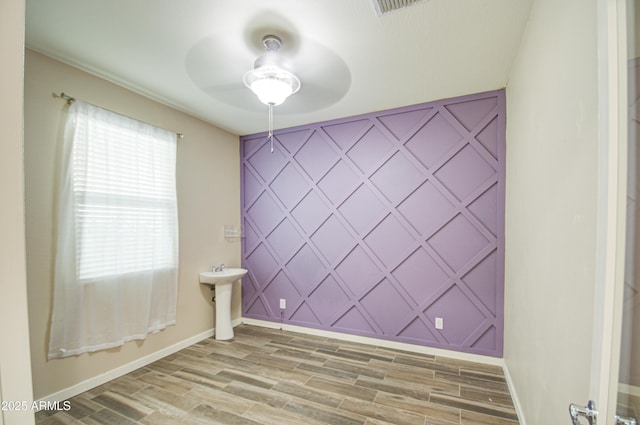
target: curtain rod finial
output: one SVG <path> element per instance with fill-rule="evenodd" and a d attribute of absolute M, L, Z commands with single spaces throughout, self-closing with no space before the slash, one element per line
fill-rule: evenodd
<path fill-rule="evenodd" d="M 67 101 L 69 104 L 75 101 L 76 99 L 70 96 L 69 96 L 63 92 L 59 93 L 61 94 L 53 93 L 53 95 L 54 97 L 62 99 Z"/>

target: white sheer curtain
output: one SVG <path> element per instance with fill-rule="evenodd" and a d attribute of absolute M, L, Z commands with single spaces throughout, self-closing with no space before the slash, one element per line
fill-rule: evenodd
<path fill-rule="evenodd" d="M 176 134 L 120 115 L 77 100 L 69 108 L 65 129 L 58 202 L 58 218 L 53 310 L 48 358 L 59 358 L 119 346 L 130 340 L 140 339 L 176 323 L 178 248 L 178 226 L 175 182 Z"/>

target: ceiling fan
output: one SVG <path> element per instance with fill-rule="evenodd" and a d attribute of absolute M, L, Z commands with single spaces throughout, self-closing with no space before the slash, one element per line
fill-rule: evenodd
<path fill-rule="evenodd" d="M 221 104 L 237 108 L 239 113 L 246 112 L 259 113 L 265 107 L 246 86 L 244 77 L 253 63 L 253 71 L 262 66 L 275 63 L 281 68 L 295 76 L 300 82 L 298 87 L 294 82 L 292 92 L 296 94 L 278 106 L 278 115 L 302 114 L 327 108 L 339 101 L 347 92 L 351 84 L 351 74 L 346 63 L 339 55 L 320 43 L 299 33 L 289 25 L 282 27 L 277 19 L 270 18 L 267 25 L 262 17 L 255 23 L 249 24 L 244 31 L 233 34 L 226 32 L 218 33 L 202 39 L 188 51 L 185 60 L 186 71 L 193 82 L 207 95 Z"/>
<path fill-rule="evenodd" d="M 300 80 L 283 66 L 283 62 L 278 53 L 282 45 L 281 39 L 274 35 L 265 35 L 262 40 L 266 53 L 258 58 L 254 64 L 254 68 L 246 72 L 244 76 L 244 84 L 257 96 L 260 101 L 268 106 L 269 119 L 268 138 L 270 142 L 270 149 L 273 153 L 273 107 L 281 104 L 291 95 L 297 92 L 301 86 Z"/>

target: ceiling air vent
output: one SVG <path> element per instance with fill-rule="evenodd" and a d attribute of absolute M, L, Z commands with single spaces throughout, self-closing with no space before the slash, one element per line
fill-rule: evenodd
<path fill-rule="evenodd" d="M 422 0 L 373 0 L 374 6 L 378 15 L 380 16 L 385 13 L 405 7 Z"/>

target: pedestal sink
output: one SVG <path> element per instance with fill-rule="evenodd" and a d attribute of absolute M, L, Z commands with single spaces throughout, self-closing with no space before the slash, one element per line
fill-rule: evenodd
<path fill-rule="evenodd" d="M 229 268 L 219 271 L 201 272 L 199 275 L 200 283 L 212 286 L 215 291 L 215 319 L 215 339 L 220 340 L 228 340 L 233 338 L 234 334 L 231 322 L 231 301 L 233 282 L 239 280 L 247 273 L 247 269 L 237 268 Z"/>

